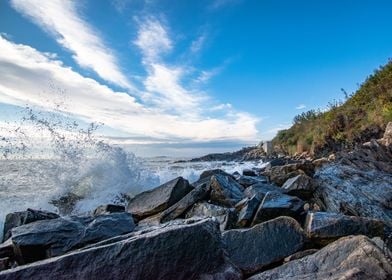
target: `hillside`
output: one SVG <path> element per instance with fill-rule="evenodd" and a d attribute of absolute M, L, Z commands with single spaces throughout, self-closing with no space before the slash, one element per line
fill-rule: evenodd
<path fill-rule="evenodd" d="M 328 110 L 324 112 L 313 110 L 300 114 L 294 118 L 292 127 L 286 130 L 281 130 L 273 140 L 274 147 L 285 153 L 292 154 L 299 152 L 307 151 L 317 156 L 325 155 L 331 152 L 338 151 L 344 149 L 351 148 L 357 144 L 368 141 L 372 138 L 380 138 L 388 121 L 392 121 L 392 61 L 390 60 L 387 64 L 374 71 L 374 73 L 367 78 L 356 92 L 350 95 L 343 90 L 346 100 L 342 102 L 335 101 L 329 104 Z"/>

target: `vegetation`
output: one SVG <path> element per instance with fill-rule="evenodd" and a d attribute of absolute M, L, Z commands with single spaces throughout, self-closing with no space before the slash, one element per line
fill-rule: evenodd
<path fill-rule="evenodd" d="M 365 81 L 355 93 L 349 95 L 342 89 L 345 96 L 345 101 L 336 101 L 329 103 L 327 111 L 315 110 L 311 110 L 295 117 L 291 128 L 278 132 L 277 136 L 273 139 L 273 144 L 282 151 L 291 154 L 298 152 L 307 151 L 317 155 L 321 155 L 338 150 L 351 147 L 375 137 L 380 137 L 387 123 L 392 120 L 392 61 L 390 60 L 387 64 L 374 71 Z"/>

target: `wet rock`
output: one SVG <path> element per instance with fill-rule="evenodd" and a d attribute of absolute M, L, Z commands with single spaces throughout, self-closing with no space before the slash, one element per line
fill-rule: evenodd
<path fill-rule="evenodd" d="M 375 170 L 369 171 L 365 169 L 360 169 L 354 166 L 338 164 L 333 164 L 320 169 L 315 176 L 315 180 L 317 188 L 314 194 L 317 203 L 324 211 L 364 217 L 367 217 L 381 220 L 390 226 L 392 225 L 392 172 L 391 174 Z"/>
<path fill-rule="evenodd" d="M 338 240 L 332 243 L 313 254 L 300 259 L 292 261 L 278 267 L 253 276 L 248 279 L 255 280 L 284 280 L 288 279 L 297 280 L 329 279 L 333 280 L 344 279 L 361 279 L 365 280 L 369 279 L 382 280 L 391 279 L 392 271 L 392 265 L 388 261 L 380 248 L 373 243 L 370 239 L 364 236 L 350 236 Z"/>
<path fill-rule="evenodd" d="M 0 279 L 4 280 L 15 279 L 33 279 L 37 280 L 44 279 L 114 279 L 118 280 L 133 279 L 241 279 L 241 272 L 227 260 L 222 245 L 220 233 L 217 223 L 210 220 L 183 225 L 171 225 L 134 237 L 110 244 L 77 251 L 58 257 L 9 270 L 0 273 Z"/>
<path fill-rule="evenodd" d="M 79 248 L 85 245 L 103 240 L 115 236 L 130 232 L 135 228 L 132 217 L 129 213 L 114 213 L 107 215 L 102 215 L 95 218 L 86 225 L 81 222 L 81 218 L 78 220 L 70 220 L 62 218 L 47 220 L 43 220 L 18 227 L 13 229 L 11 238 L 15 253 L 15 257 L 19 264 L 24 264 L 47 258 L 58 256 L 64 254 L 72 249 Z"/>
<path fill-rule="evenodd" d="M 220 230 L 223 231 L 229 229 L 234 228 L 237 220 L 237 212 L 232 208 L 227 208 L 216 205 L 210 204 L 206 202 L 199 202 L 194 205 L 187 213 L 185 217 L 187 218 L 196 217 L 203 217 L 205 218 L 212 217 L 216 218 L 220 225 Z"/>
<path fill-rule="evenodd" d="M 204 183 L 198 186 L 190 192 L 179 201 L 178 202 L 154 217 L 153 219 L 159 222 L 167 222 L 175 219 L 182 216 L 188 209 L 197 202 L 201 200 L 205 199 L 209 196 L 210 188 L 209 184 Z"/>
<path fill-rule="evenodd" d="M 250 169 L 244 169 L 242 172 L 243 175 L 246 176 L 257 176 L 256 172 L 254 170 Z"/>
<path fill-rule="evenodd" d="M 284 193 L 284 190 L 271 184 L 267 183 L 257 183 L 259 184 L 255 184 L 245 189 L 243 193 L 244 193 L 244 196 L 250 198 L 254 196 L 255 194 L 261 201 L 268 192 L 273 192 Z"/>
<path fill-rule="evenodd" d="M 241 177 L 237 178 L 237 182 L 241 185 L 245 187 L 245 188 L 252 185 L 260 183 L 267 183 L 267 179 L 266 177 L 254 176 L 253 177 L 249 176 L 239 176 Z"/>
<path fill-rule="evenodd" d="M 238 215 L 237 227 L 248 227 L 251 223 L 258 208 L 261 202 L 261 200 L 255 195 L 251 198 L 246 200 Z"/>
<path fill-rule="evenodd" d="M 295 218 L 299 218 L 300 214 L 303 212 L 304 202 L 299 198 L 276 192 L 268 192 L 262 201 L 258 209 L 252 222 L 252 226 L 257 224 L 263 222 L 273 219 L 280 216 L 287 216 Z"/>
<path fill-rule="evenodd" d="M 30 208 L 25 211 L 17 212 L 15 212 L 7 214 L 5 219 L 4 226 L 3 242 L 10 238 L 11 234 L 11 230 L 16 227 L 33 222 L 40 220 L 53 219 L 59 218 L 59 215 L 46 211 L 30 209 Z"/>
<path fill-rule="evenodd" d="M 207 170 L 202 172 L 199 178 L 199 180 L 205 179 L 210 177 L 214 175 L 219 175 L 226 176 L 234 178 L 234 176 L 229 174 L 224 171 L 220 169 L 213 169 L 211 170 Z"/>
<path fill-rule="evenodd" d="M 314 190 L 314 186 L 313 179 L 308 176 L 304 174 L 302 174 L 287 180 L 282 187 L 288 195 L 296 196 L 302 199 L 306 200 L 310 199 L 313 195 Z"/>
<path fill-rule="evenodd" d="M 8 240 L 0 244 L 0 258 L 5 258 L 7 257 L 14 258 L 13 244 L 12 243 L 11 239 L 8 239 Z"/>
<path fill-rule="evenodd" d="M 132 198 L 128 204 L 127 211 L 131 213 L 136 219 L 140 220 L 147 217 L 158 213 L 168 208 L 177 202 L 181 199 L 188 193 L 192 190 L 193 186 L 189 185 L 188 181 L 182 178 L 181 176 L 158 187 L 148 191 L 139 194 Z"/>
<path fill-rule="evenodd" d="M 10 265 L 10 260 L 7 256 L 6 258 L 0 258 L 0 271 L 2 271 L 8 269 Z"/>
<path fill-rule="evenodd" d="M 289 262 L 295 260 L 300 259 L 304 257 L 315 253 L 319 251 L 318 249 L 306 249 L 308 250 L 300 251 L 289 256 L 284 259 L 285 264 L 287 262 Z"/>
<path fill-rule="evenodd" d="M 121 205 L 107 204 L 106 205 L 102 205 L 96 208 L 93 213 L 94 213 L 95 216 L 100 215 L 114 213 L 121 212 L 125 212 L 125 206 Z"/>
<path fill-rule="evenodd" d="M 252 274 L 270 265 L 280 261 L 286 257 L 296 252 L 302 248 L 306 239 L 305 235 L 299 224 L 293 219 L 289 217 L 281 217 L 276 219 L 260 224 L 248 229 L 236 229 L 227 231 L 222 234 L 229 256 L 233 263 L 237 266 L 246 274 Z"/>
<path fill-rule="evenodd" d="M 74 209 L 76 205 L 83 197 L 80 196 L 76 194 L 70 192 L 58 198 L 51 201 L 51 204 L 58 208 L 60 214 L 63 215 L 67 215 L 71 214 Z"/>
<path fill-rule="evenodd" d="M 384 225 L 382 221 L 374 219 L 364 218 L 339 214 L 323 212 L 316 212 L 314 213 L 308 213 L 305 224 L 305 230 L 309 238 L 316 244 L 324 246 L 344 236 L 353 235 L 365 235 L 369 237 L 373 237 L 377 236 L 382 237 L 384 236 Z"/>
<path fill-rule="evenodd" d="M 243 199 L 243 187 L 237 183 L 234 179 L 228 176 L 218 175 L 213 175 L 210 180 L 209 184 L 211 189 L 209 199 L 215 203 L 223 206 L 230 207 L 234 207 L 236 203 Z"/>
<path fill-rule="evenodd" d="M 270 181 L 275 183 L 279 186 L 281 186 L 289 179 L 296 176 L 301 174 L 305 174 L 311 177 L 313 177 L 315 171 L 314 169 L 314 165 L 310 162 L 306 162 L 304 163 L 295 163 L 282 166 L 280 166 L 272 167 L 270 171 L 269 172 Z"/>

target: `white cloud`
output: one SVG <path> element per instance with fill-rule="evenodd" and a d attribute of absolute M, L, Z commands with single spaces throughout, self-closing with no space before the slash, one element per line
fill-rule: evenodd
<path fill-rule="evenodd" d="M 134 89 L 130 82 L 125 76 L 118 65 L 118 61 L 112 51 L 104 43 L 97 32 L 83 19 L 77 11 L 80 10 L 79 3 L 75 1 L 52 0 L 48 1 L 36 0 L 12 0 L 11 3 L 14 8 L 37 24 L 50 34 L 54 36 L 58 43 L 73 53 L 74 60 L 82 67 L 90 69 L 94 71 L 103 79 L 119 86 L 130 89 Z"/>
<path fill-rule="evenodd" d="M 139 21 L 139 27 L 137 39 L 134 42 L 135 45 L 139 47 L 146 62 L 156 61 L 159 57 L 161 55 L 171 50 L 172 48 L 172 42 L 169 37 L 166 29 L 161 22 L 154 18 L 148 18 L 142 22 Z"/>
<path fill-rule="evenodd" d="M 257 134 L 256 125 L 257 119 L 248 114 L 232 110 L 218 118 L 209 118 L 205 113 L 184 114 L 163 113 L 161 109 L 154 107 L 148 108 L 137 102 L 134 98 L 123 92 L 116 92 L 92 79 L 81 76 L 70 68 L 65 66 L 52 55 L 42 53 L 28 46 L 10 42 L 0 36 L 0 102 L 23 106 L 27 104 L 37 106 L 45 110 L 52 110 L 56 99 L 56 88 L 63 93 L 69 106 L 64 106 L 63 111 L 89 122 L 101 122 L 108 126 L 137 139 L 148 136 L 152 142 L 167 139 L 174 141 L 186 140 L 195 141 L 228 140 L 242 140 L 247 141 L 255 139 Z M 177 80 L 174 78 L 165 86 L 167 90 L 178 87 Z M 165 77 L 165 72 L 169 70 L 157 67 L 157 77 Z M 184 89 L 179 87 L 177 94 L 184 98 L 186 104 L 191 102 L 182 96 Z M 157 82 L 151 82 L 148 86 L 155 87 Z M 170 99 L 168 92 L 166 98 Z M 48 87 L 51 83 L 54 87 Z"/>
<path fill-rule="evenodd" d="M 304 109 L 307 107 L 305 104 L 299 104 L 295 109 L 299 110 L 303 110 Z"/>
<path fill-rule="evenodd" d="M 207 37 L 206 34 L 202 34 L 195 40 L 191 43 L 191 45 L 190 49 L 192 53 L 196 53 L 200 51 L 202 48 L 205 42 Z"/>

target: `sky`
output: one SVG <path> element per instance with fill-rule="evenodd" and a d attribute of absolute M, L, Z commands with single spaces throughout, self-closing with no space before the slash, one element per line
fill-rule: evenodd
<path fill-rule="evenodd" d="M 110 143 L 125 145 L 139 156 L 169 155 L 174 156 L 195 156 L 207 153 L 229 151 L 270 139 L 280 130 L 290 126 L 295 115 L 310 109 L 325 109 L 329 101 L 343 99 L 342 89 L 352 93 L 373 71 L 392 57 L 392 2 L 385 0 L 211 0 L 108 0 L 52 1 L 30 0 L 0 0 L 0 124 L 5 130 L 20 118 L 22 109 L 28 106 L 39 111 L 63 115 L 82 124 L 103 123 L 98 133 Z M 34 126 L 26 129 L 34 138 Z"/>

